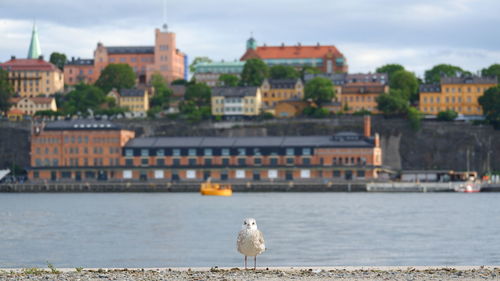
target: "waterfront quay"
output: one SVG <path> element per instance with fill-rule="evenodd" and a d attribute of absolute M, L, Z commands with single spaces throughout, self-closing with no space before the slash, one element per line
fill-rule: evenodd
<path fill-rule="evenodd" d="M 236 182 L 230 183 L 234 192 L 451 192 L 455 190 L 456 183 L 451 182 L 445 183 L 413 183 L 391 182 L 379 182 L 377 183 L 369 182 L 308 182 L 280 181 L 282 182 Z M 200 186 L 200 182 L 160 182 L 155 182 L 46 182 L 15 184 L 0 184 L 0 192 L 199 192 Z M 500 192 L 500 184 L 484 184 L 480 190 L 484 192 Z"/>

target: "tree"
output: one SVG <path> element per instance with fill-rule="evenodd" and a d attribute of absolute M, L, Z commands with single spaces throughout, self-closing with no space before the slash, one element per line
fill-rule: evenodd
<path fill-rule="evenodd" d="M 392 116 L 403 115 L 407 113 L 408 109 L 408 100 L 405 98 L 403 93 L 399 90 L 391 89 L 389 93 L 380 95 L 376 98 L 377 104 L 377 109 L 384 113 L 384 115 L 388 116 Z"/>
<path fill-rule="evenodd" d="M 259 59 L 250 59 L 246 61 L 246 62 L 242 71 L 240 85 L 245 86 L 256 86 L 260 87 L 264 79 L 269 77 L 269 69 L 267 65 L 263 61 Z"/>
<path fill-rule="evenodd" d="M 497 86 L 490 88 L 484 92 L 483 96 L 479 97 L 478 102 L 482 106 L 483 112 L 486 118 L 496 129 L 500 129 L 500 86 Z"/>
<path fill-rule="evenodd" d="M 177 80 L 173 80 L 171 83 L 171 85 L 186 85 L 190 83 L 184 79 L 175 79 Z"/>
<path fill-rule="evenodd" d="M 447 111 L 442 111 L 437 114 L 437 120 L 444 121 L 452 121 L 458 117 L 458 113 L 456 111 L 452 110 L 445 110 Z"/>
<path fill-rule="evenodd" d="M 398 64 L 386 64 L 376 69 L 376 73 L 387 73 L 389 81 L 391 81 L 392 76 L 395 72 L 400 71 L 404 71 L 405 69 L 402 65 Z"/>
<path fill-rule="evenodd" d="M 128 89 L 132 88 L 135 84 L 136 77 L 132 67 L 127 64 L 110 64 L 104 68 L 95 84 L 98 87 L 106 93 L 110 91 L 114 88 L 119 91 L 122 89 Z"/>
<path fill-rule="evenodd" d="M 185 96 L 185 100 L 194 102 L 195 105 L 199 107 L 204 106 L 210 105 L 211 103 L 211 89 L 206 84 L 202 83 L 198 83 L 193 85 L 189 85 L 186 89 Z"/>
<path fill-rule="evenodd" d="M 335 92 L 331 80 L 326 78 L 320 77 L 315 77 L 306 83 L 305 88 L 304 96 L 305 100 L 311 99 L 320 109 L 324 103 L 331 102 L 334 97 L 335 99 Z"/>
<path fill-rule="evenodd" d="M 413 101 L 418 100 L 418 89 L 419 85 L 416 76 L 411 72 L 403 70 L 398 70 L 392 74 L 392 77 L 389 84 L 392 89 L 401 90 L 402 93 L 405 99 Z"/>
<path fill-rule="evenodd" d="M 4 112 L 5 113 L 9 110 L 11 106 L 10 101 L 9 101 L 13 94 L 13 90 L 8 80 L 8 72 L 0 68 L 0 112 Z"/>
<path fill-rule="evenodd" d="M 64 70 L 64 66 L 67 60 L 67 58 L 65 54 L 56 52 L 52 52 L 54 53 L 51 53 L 49 61 L 53 64 L 57 66 L 60 70 Z"/>
<path fill-rule="evenodd" d="M 299 77 L 299 73 L 295 68 L 291 66 L 281 65 L 275 65 L 270 68 L 270 78 L 275 79 L 296 79 Z"/>
<path fill-rule="evenodd" d="M 431 69 L 430 70 L 426 70 L 424 75 L 425 77 L 425 82 L 428 84 L 439 83 L 442 76 L 453 77 L 459 76 L 463 74 L 470 75 L 471 75 L 471 72 L 463 70 L 463 69 L 457 66 L 455 66 L 447 64 L 440 64 L 435 66 Z"/>
<path fill-rule="evenodd" d="M 421 126 L 421 121 L 423 118 L 423 114 L 415 107 L 409 107 L 407 113 L 407 117 L 410 123 L 410 126 L 415 130 L 419 130 Z"/>
<path fill-rule="evenodd" d="M 205 56 L 203 57 L 196 57 L 191 64 L 190 63 L 189 69 L 191 73 L 195 73 L 196 67 L 197 64 L 202 63 L 211 63 L 212 61 L 211 59 Z"/>
<path fill-rule="evenodd" d="M 484 69 L 483 68 L 481 72 L 482 76 L 490 76 L 497 77 L 498 81 L 499 84 L 500 82 L 500 64 L 494 64 Z"/>
<path fill-rule="evenodd" d="M 219 77 L 218 81 L 218 85 L 220 86 L 231 87 L 235 87 L 239 85 L 240 80 L 236 75 L 228 74 L 221 74 Z"/>
<path fill-rule="evenodd" d="M 67 94 L 62 110 L 63 114 L 76 115 L 79 111 L 82 115 L 86 116 L 89 114 L 88 109 L 95 111 L 99 109 L 100 105 L 106 102 L 106 96 L 103 91 L 99 88 L 93 85 L 77 84 L 74 90 Z"/>
<path fill-rule="evenodd" d="M 151 84 L 155 91 L 154 95 L 150 101 L 150 107 L 158 107 L 158 112 L 164 109 L 168 109 L 170 101 L 170 97 L 172 96 L 173 92 L 167 85 L 167 81 L 165 79 L 162 75 L 158 73 L 154 73 L 151 78 Z"/>

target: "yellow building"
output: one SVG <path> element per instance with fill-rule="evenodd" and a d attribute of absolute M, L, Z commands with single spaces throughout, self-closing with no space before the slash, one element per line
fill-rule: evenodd
<path fill-rule="evenodd" d="M 149 97 L 148 93 L 146 89 L 122 89 L 120 92 L 113 90 L 107 94 L 109 95 L 107 96 L 115 98 L 116 102 L 119 107 L 128 108 L 131 112 L 144 113 L 149 109 Z"/>
<path fill-rule="evenodd" d="M 57 111 L 57 107 L 56 102 L 54 97 L 25 97 L 23 98 L 13 98 L 9 101 L 12 105 L 11 110 L 19 110 L 25 115 L 34 115 L 36 112 L 49 110 L 53 111 Z"/>
<path fill-rule="evenodd" d="M 0 68 L 9 72 L 8 78 L 11 85 L 14 90 L 14 93 L 21 97 L 35 97 L 39 95 L 51 95 L 60 92 L 64 89 L 64 76 L 62 71 L 54 65 L 43 60 L 43 56 L 40 56 L 39 59 L 17 59 L 13 57 L 7 62 L 0 64 Z"/>
<path fill-rule="evenodd" d="M 220 116 L 226 119 L 234 119 L 249 118 L 261 114 L 262 99 L 260 87 L 217 87 L 212 89 L 212 95 L 211 99 L 212 111 L 212 116 Z"/>
<path fill-rule="evenodd" d="M 420 109 L 424 114 L 435 115 L 442 111 L 451 110 L 464 115 L 483 115 L 482 108 L 478 102 L 478 98 L 483 95 L 484 92 L 491 87 L 496 86 L 498 82 L 496 77 L 443 77 L 439 84 L 429 84 L 420 86 L 420 97 L 419 101 Z"/>
<path fill-rule="evenodd" d="M 274 108 L 278 102 L 286 100 L 302 100 L 304 97 L 304 86 L 301 79 L 265 79 L 261 86 L 262 98 L 262 102 L 263 110 L 269 112 L 274 113 Z"/>
<path fill-rule="evenodd" d="M 337 93 L 337 99 L 340 100 L 342 108 L 348 108 L 347 113 L 353 113 L 361 110 L 365 110 L 369 111 L 373 113 L 379 113 L 377 106 L 376 98 L 381 95 L 389 92 L 389 86 L 371 83 L 353 83 L 351 84 L 347 84 L 341 87 L 342 88 L 340 93 Z"/>

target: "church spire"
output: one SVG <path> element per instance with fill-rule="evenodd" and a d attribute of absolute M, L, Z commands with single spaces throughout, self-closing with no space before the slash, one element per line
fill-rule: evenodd
<path fill-rule="evenodd" d="M 38 36 L 36 25 L 34 22 L 33 26 L 32 35 L 29 49 L 27 58 L 30 59 L 38 59 L 42 54 L 39 41 Z"/>

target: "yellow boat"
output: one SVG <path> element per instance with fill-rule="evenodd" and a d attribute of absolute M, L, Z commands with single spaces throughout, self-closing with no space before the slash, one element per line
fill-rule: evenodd
<path fill-rule="evenodd" d="M 231 185 L 227 184 L 222 184 L 212 183 L 209 181 L 202 183 L 200 188 L 200 192 L 202 195 L 223 196 L 232 196 L 232 189 Z"/>

